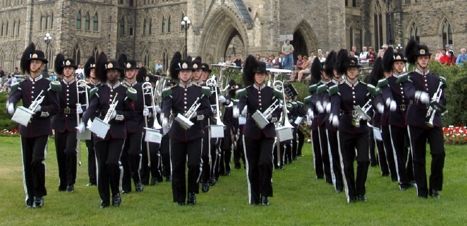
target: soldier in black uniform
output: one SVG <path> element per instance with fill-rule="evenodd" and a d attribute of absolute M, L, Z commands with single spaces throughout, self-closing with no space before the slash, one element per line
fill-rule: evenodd
<path fill-rule="evenodd" d="M 401 53 L 394 53 L 393 48 L 388 48 L 385 53 L 383 59 L 383 67 L 385 72 L 391 74 L 387 79 L 390 88 L 384 89 L 390 93 L 384 96 L 384 99 L 391 100 L 394 102 L 388 102 L 391 108 L 389 113 L 389 130 L 396 170 L 400 189 L 405 190 L 411 187 L 410 179 L 409 175 L 412 175 L 412 164 L 408 164 L 411 160 L 408 156 L 409 152 L 407 140 L 408 134 L 407 130 L 406 113 L 408 105 L 410 102 L 404 91 L 404 87 L 403 83 L 400 83 L 399 77 L 407 75 L 403 75 L 406 59 Z"/>
<path fill-rule="evenodd" d="M 81 104 L 77 101 L 85 96 L 78 97 L 77 81 L 75 77 L 75 71 L 77 67 L 72 59 L 65 59 L 62 54 L 57 54 L 55 61 L 55 70 L 57 74 L 63 75 L 61 82 L 61 91 L 57 93 L 59 107 L 58 112 L 52 120 L 52 125 L 55 132 L 55 144 L 57 156 L 58 169 L 60 182 L 58 190 L 61 191 L 73 192 L 76 179 L 77 159 L 77 142 L 78 140 L 76 128 L 78 124 L 78 114 L 81 115 L 83 111 Z"/>
<path fill-rule="evenodd" d="M 93 186 L 97 185 L 97 170 L 96 163 L 97 163 L 94 146 L 94 136 L 91 136 L 90 139 L 85 141 L 88 152 L 88 172 L 89 182 L 88 186 Z M 88 58 L 87 62 L 85 63 L 84 70 L 87 81 L 88 88 L 90 93 L 96 91 L 101 84 L 99 80 L 96 76 L 95 70 L 96 66 L 96 61 L 94 56 Z M 94 120 L 94 118 L 90 118 L 90 121 Z M 90 100 L 87 100 L 89 104 Z M 90 98 L 90 95 L 87 97 Z"/>
<path fill-rule="evenodd" d="M 422 198 L 427 198 L 429 195 L 435 198 L 439 198 L 443 183 L 443 172 L 445 155 L 441 116 L 445 109 L 446 101 L 444 94 L 444 81 L 438 76 L 429 71 L 428 64 L 431 55 L 427 46 L 418 44 L 415 40 L 410 40 L 406 47 L 406 55 L 409 63 L 416 65 L 415 71 L 409 73 L 409 77 L 412 83 L 407 83 L 405 90 L 408 97 L 412 99 L 412 104 L 408 107 L 407 114 L 407 121 L 413 158 L 414 174 L 417 190 L 417 195 Z M 426 142 L 429 142 L 432 161 L 431 164 L 431 174 L 427 183 L 425 156 L 426 156 Z"/>
<path fill-rule="evenodd" d="M 130 107 L 130 111 L 128 111 L 125 118 L 125 122 L 127 134 L 121 158 L 122 165 L 124 171 L 122 183 L 122 187 L 123 193 L 127 193 L 131 192 L 131 181 L 133 180 L 136 192 L 143 192 L 143 186 L 140 173 L 141 167 L 142 145 L 144 122 L 144 117 L 148 117 L 149 113 L 148 109 L 144 109 L 144 102 L 143 98 L 146 98 L 146 103 L 150 102 L 149 98 L 143 97 L 142 84 L 136 80 L 139 69 L 136 64 L 136 61 L 132 60 L 126 60 L 126 56 L 121 55 L 119 61 L 121 65 L 125 68 L 125 73 L 122 85 L 127 89 L 132 89 L 136 91 L 136 100 L 131 102 Z"/>
<path fill-rule="evenodd" d="M 169 133 L 171 145 L 172 185 L 173 201 L 181 205 L 188 204 L 193 206 L 196 202 L 196 195 L 199 191 L 199 180 L 201 175 L 202 159 L 201 161 L 202 147 L 202 139 L 204 131 L 200 122 L 206 117 L 210 117 L 212 114 L 208 98 L 210 90 L 196 86 L 191 83 L 192 69 L 192 63 L 175 58 L 171 65 L 171 69 L 170 74 L 173 79 L 179 79 L 179 84 L 163 92 L 162 115 L 162 126 L 166 125 L 168 121 L 167 117 L 172 114 L 175 118 Z M 187 160 L 188 158 L 188 189 L 187 188 L 185 175 Z M 186 124 L 181 123 L 184 121 L 177 119 L 178 114 L 184 115 Z M 195 104 L 200 104 L 197 110 L 190 108 Z M 193 110 L 191 115 L 185 115 L 191 109 Z M 192 124 L 191 127 L 183 127 L 188 124 Z M 187 194 L 188 190 L 188 198 L 186 198 Z"/>
<path fill-rule="evenodd" d="M 12 115 L 15 111 L 15 104 L 21 100 L 24 107 L 29 108 L 41 95 L 43 99 L 35 109 L 31 109 L 34 113 L 30 121 L 27 126 L 20 125 L 19 130 L 21 137 L 21 141 L 23 164 L 25 189 L 26 197 L 25 201 L 27 207 L 41 207 L 45 204 L 43 197 L 47 195 L 45 184 L 45 167 L 44 163 L 45 157 L 44 153 L 46 148 L 48 136 L 52 132 L 51 129 L 50 117 L 57 113 L 58 107 L 55 91 L 59 90 L 60 84 L 53 84 L 43 77 L 41 73 L 45 64 L 48 62 L 42 51 L 35 49 L 35 46 L 32 42 L 23 53 L 21 60 L 21 69 L 26 75 L 26 79 L 12 86 L 7 105 L 8 113 Z"/>
<path fill-rule="evenodd" d="M 263 112 L 271 106 L 275 101 L 283 99 L 281 93 L 266 85 L 267 70 L 264 62 L 258 62 L 251 54 L 246 60 L 243 71 L 244 74 L 245 88 L 236 93 L 239 99 L 238 108 L 240 112 L 245 113 L 244 107 L 247 107 L 247 120 L 244 129 L 244 148 L 247 164 L 247 169 L 249 197 L 249 203 L 253 205 L 269 205 L 268 197 L 273 195 L 272 185 L 273 159 L 272 153 L 274 141 L 276 134 L 273 122 L 277 120 L 277 115 L 271 115 L 268 125 L 263 129 L 259 128 L 252 116 L 257 110 Z"/>
<path fill-rule="evenodd" d="M 344 177 L 344 184 L 348 202 L 362 201 L 366 200 L 366 191 L 365 186 L 369 164 L 368 130 L 366 121 L 356 112 L 355 107 L 358 106 L 363 107 L 369 99 L 369 95 L 367 85 L 358 80 L 360 66 L 357 59 L 349 56 L 348 50 L 343 49 L 338 52 L 336 67 L 337 72 L 341 74 L 345 74 L 344 83 L 338 86 L 338 92 L 333 89 L 330 90 L 331 95 L 338 95 L 338 98 L 332 98 L 331 113 L 330 119 L 334 126 L 338 126 L 339 130 L 338 134 L 340 147 L 341 160 L 341 164 Z M 357 171 L 355 176 L 353 164 L 356 159 L 357 163 Z"/>
<path fill-rule="evenodd" d="M 317 95 L 317 88 L 320 84 L 321 76 L 321 70 L 319 67 L 319 74 L 316 68 L 316 62 L 315 66 L 311 72 L 312 77 L 311 84 L 309 87 L 309 94 L 311 95 L 305 98 L 305 103 L 308 107 L 307 114 L 307 120 L 311 130 L 311 135 L 313 150 L 312 149 L 313 159 L 313 164 L 317 180 L 318 179 L 324 179 L 324 171 L 322 162 L 321 151 L 321 147 L 319 138 L 318 125 L 318 111 L 317 106 L 318 106 L 322 109 L 322 105 L 317 105 L 319 98 L 319 95 Z"/>
<path fill-rule="evenodd" d="M 101 208 L 107 208 L 110 204 L 110 198 L 112 198 L 112 205 L 116 207 L 120 206 L 122 200 L 121 199 L 120 191 L 122 170 L 119 163 L 124 143 L 127 133 L 125 123 L 125 116 L 129 110 L 129 105 L 132 101 L 127 98 L 127 88 L 124 87 L 119 80 L 123 73 L 123 70 L 116 61 L 108 61 L 105 54 L 101 52 L 96 64 L 96 75 L 103 84 L 99 86 L 97 91 L 91 98 L 90 104 L 83 116 L 82 121 L 78 128 L 80 132 L 84 131 L 85 126 L 90 118 L 94 117 L 103 120 L 108 119 L 110 127 L 104 139 L 94 136 L 98 170 L 98 189 L 101 200 Z"/>

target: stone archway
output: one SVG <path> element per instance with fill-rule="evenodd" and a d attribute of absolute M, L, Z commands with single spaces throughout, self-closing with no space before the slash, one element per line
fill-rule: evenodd
<path fill-rule="evenodd" d="M 312 51 L 316 54 L 318 47 L 318 43 L 317 38 L 313 30 L 309 24 L 309 23 L 304 20 L 297 25 L 293 35 L 294 35 L 294 39 L 291 43 L 293 44 L 295 49 L 296 49 L 294 53 L 295 57 L 299 54 L 305 55 L 309 55 Z"/>
<path fill-rule="evenodd" d="M 233 10 L 225 6 L 222 6 L 209 16 L 201 34 L 201 43 L 197 52 L 203 57 L 203 61 L 210 63 L 216 63 L 225 59 L 229 46 L 233 40 L 238 38 L 243 46 L 239 47 L 243 50 L 243 54 L 248 53 L 248 42 L 245 24 L 243 24 Z"/>

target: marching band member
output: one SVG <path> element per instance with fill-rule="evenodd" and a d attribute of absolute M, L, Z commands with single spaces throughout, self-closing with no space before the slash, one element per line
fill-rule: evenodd
<path fill-rule="evenodd" d="M 413 157 L 414 175 L 418 196 L 426 199 L 429 195 L 435 198 L 439 198 L 443 183 L 443 172 L 445 155 L 441 115 L 445 110 L 446 100 L 444 94 L 444 83 L 441 78 L 430 71 L 428 65 L 431 54 L 427 46 L 418 44 L 415 40 L 410 40 L 405 49 L 408 63 L 415 64 L 415 71 L 409 73 L 409 77 L 412 83 L 407 83 L 406 93 L 414 102 L 407 108 L 407 118 L 408 130 Z M 431 162 L 431 172 L 429 182 L 427 182 L 425 157 L 426 155 L 426 142 L 429 142 L 432 161 Z"/>
<path fill-rule="evenodd" d="M 127 60 L 125 55 L 121 55 L 119 61 L 120 66 L 124 68 L 124 78 L 121 84 L 127 89 L 131 89 L 136 90 L 137 94 L 135 101 L 132 101 L 130 105 L 130 109 L 125 117 L 126 137 L 121 159 L 124 173 L 123 175 L 122 186 L 123 193 L 127 193 L 131 192 L 131 182 L 134 182 L 136 192 L 143 192 L 143 186 L 140 173 L 141 167 L 142 145 L 144 122 L 144 117 L 149 116 L 149 109 L 145 108 L 143 97 L 142 83 L 137 81 L 137 76 L 139 69 L 134 60 Z M 150 100 L 145 101 L 149 102 Z"/>
<path fill-rule="evenodd" d="M 245 87 L 237 92 L 239 100 L 238 107 L 239 111 L 247 115 L 247 120 L 244 129 L 244 148 L 247 164 L 247 173 L 249 196 L 249 203 L 253 205 L 269 205 L 268 197 L 273 196 L 272 184 L 273 160 L 272 151 L 276 134 L 274 124 L 277 118 L 271 114 L 267 116 L 263 115 L 263 117 L 268 117 L 269 122 L 262 130 L 258 126 L 252 116 L 257 110 L 263 112 L 270 108 L 274 102 L 282 99 L 282 94 L 270 87 L 266 83 L 267 71 L 265 62 L 258 62 L 251 54 L 246 60 L 243 71 L 243 76 L 245 83 Z"/>
<path fill-rule="evenodd" d="M 185 61 L 175 58 L 171 65 L 171 69 L 170 74 L 172 78 L 179 81 L 178 85 L 164 91 L 163 93 L 162 114 L 162 126 L 166 125 L 168 121 L 167 117 L 172 114 L 175 118 L 169 133 L 170 139 L 170 143 L 172 174 L 172 185 L 173 201 L 181 205 L 187 204 L 192 205 L 196 204 L 196 195 L 199 191 L 199 181 L 201 173 L 202 163 L 201 157 L 202 153 L 202 139 L 204 131 L 200 122 L 206 117 L 210 117 L 212 114 L 208 98 L 210 90 L 193 85 L 191 81 L 192 73 L 192 66 L 190 62 Z M 188 188 L 187 190 L 185 174 L 187 161 L 188 159 Z M 175 54 L 180 56 L 180 53 Z"/>
<path fill-rule="evenodd" d="M 27 207 L 31 208 L 36 207 L 42 207 L 44 204 L 44 198 L 47 194 L 45 183 L 45 151 L 47 143 L 48 135 L 52 133 L 50 119 L 58 110 L 58 104 L 54 93 L 60 89 L 60 84 L 51 83 L 40 74 L 44 67 L 48 62 L 41 50 L 36 50 L 35 46 L 32 42 L 25 50 L 21 58 L 21 71 L 26 74 L 26 79 L 12 86 L 8 99 L 7 106 L 8 113 L 13 115 L 15 112 L 15 104 L 21 100 L 24 107 L 29 109 L 32 113 L 32 117 L 26 126 L 20 125 L 19 130 L 21 137 L 24 185 L 26 196 L 25 202 Z"/>
<path fill-rule="evenodd" d="M 96 163 L 97 163 L 95 151 L 94 146 L 94 136 L 91 136 L 90 139 L 85 141 L 88 152 L 88 168 L 89 186 L 93 186 L 97 185 L 97 168 Z M 85 63 L 84 70 L 85 76 L 87 80 L 87 84 L 90 90 L 96 91 L 101 84 L 99 80 L 96 76 L 95 70 L 96 66 L 96 61 L 94 56 L 88 58 L 87 62 Z M 90 121 L 94 120 L 93 116 Z"/>
<path fill-rule="evenodd" d="M 343 177 L 340 162 L 339 147 L 338 143 L 337 128 L 332 125 L 329 120 L 326 120 L 326 135 L 328 142 L 328 149 L 332 179 L 333 184 L 336 192 L 343 192 Z M 324 74 L 328 75 L 328 77 L 333 77 L 332 81 L 328 83 L 328 90 L 333 87 L 337 87 L 344 82 L 342 74 L 338 73 L 335 68 L 336 58 L 336 51 L 331 51 L 328 55 L 325 62 L 324 67 Z M 329 94 L 325 95 L 327 97 L 325 109 L 327 115 L 326 119 L 330 117 L 331 98 Z"/>
<path fill-rule="evenodd" d="M 366 85 L 358 80 L 360 66 L 357 59 L 349 56 L 348 50 L 341 49 L 337 55 L 336 68 L 337 72 L 341 74 L 345 74 L 344 83 L 339 85 L 337 90 L 331 89 L 330 93 L 338 98 L 332 98 L 331 113 L 330 119 L 333 125 L 339 128 L 338 134 L 340 147 L 341 161 L 341 165 L 344 177 L 344 184 L 348 203 L 366 200 L 366 192 L 365 185 L 369 166 L 368 131 L 366 122 L 361 115 L 357 112 L 356 107 L 363 107 L 368 100 L 368 90 Z M 356 159 L 357 163 L 357 171 L 355 176 L 353 164 Z"/>
<path fill-rule="evenodd" d="M 94 137 L 98 171 L 98 189 L 101 200 L 100 208 L 107 208 L 110 204 L 110 198 L 112 198 L 112 206 L 119 207 L 122 201 L 120 193 L 121 180 L 120 182 L 121 171 L 119 162 L 127 132 L 125 124 L 125 116 L 129 108 L 127 103 L 131 101 L 127 97 L 127 88 L 121 85 L 120 78 L 123 74 L 123 70 L 116 61 L 108 60 L 105 54 L 101 53 L 97 60 L 96 67 L 96 77 L 103 83 L 92 97 L 90 103 L 83 116 L 82 121 L 78 128 L 81 133 L 85 128 L 89 119 L 95 117 L 94 122 L 98 118 L 111 125 L 104 138 Z"/>
<path fill-rule="evenodd" d="M 385 72 L 389 74 L 387 80 L 389 84 L 389 89 L 385 89 L 390 92 L 389 98 L 384 98 L 396 102 L 392 104 L 393 108 L 388 114 L 389 130 L 390 138 L 399 186 L 400 190 L 405 190 L 411 187 L 411 181 L 412 169 L 411 158 L 407 158 L 409 153 L 410 155 L 409 144 L 405 142 L 408 138 L 406 116 L 407 107 L 410 101 L 404 92 L 404 84 L 399 82 L 398 81 L 401 76 L 405 76 L 407 75 L 402 75 L 404 71 L 406 59 L 401 53 L 394 53 L 394 49 L 390 47 L 386 51 L 383 58 L 383 67 Z M 388 102 L 391 106 L 391 102 Z"/>
<path fill-rule="evenodd" d="M 57 54 L 55 61 L 55 70 L 57 74 L 63 75 L 60 82 L 61 86 L 61 91 L 57 93 L 59 108 L 58 112 L 52 120 L 52 125 L 55 132 L 55 143 L 57 158 L 59 177 L 60 184 L 58 190 L 61 191 L 73 192 L 76 179 L 77 161 L 77 146 L 78 138 L 76 128 L 78 124 L 78 115 L 82 114 L 83 110 L 78 100 L 84 98 L 84 96 L 78 92 L 77 81 L 75 77 L 75 71 L 77 66 L 72 59 L 65 59 L 62 54 Z"/>

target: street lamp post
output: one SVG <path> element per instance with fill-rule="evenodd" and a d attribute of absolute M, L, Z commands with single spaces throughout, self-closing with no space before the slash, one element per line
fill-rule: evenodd
<path fill-rule="evenodd" d="M 52 37 L 50 33 L 46 33 L 44 37 L 44 41 L 46 44 L 46 51 L 45 55 L 47 59 L 49 56 L 49 45 L 51 42 L 52 41 Z M 44 77 L 48 77 L 48 67 L 47 65 L 49 64 L 46 64 L 44 70 L 43 75 L 44 73 Z M 49 58 L 48 60 L 50 61 Z"/>
<path fill-rule="evenodd" d="M 190 19 L 187 16 L 183 17 L 183 18 L 181 22 L 182 29 L 184 29 L 185 33 L 185 42 L 184 57 L 186 60 L 187 56 L 187 47 L 188 49 L 187 42 L 188 42 L 187 37 L 187 33 L 189 28 L 191 24 L 191 23 Z"/>

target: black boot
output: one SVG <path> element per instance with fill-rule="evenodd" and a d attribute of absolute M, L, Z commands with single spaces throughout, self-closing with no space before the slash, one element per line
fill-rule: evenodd
<path fill-rule="evenodd" d="M 259 205 L 260 203 L 260 198 L 256 193 L 252 192 L 251 195 L 250 200 L 250 204 L 253 205 Z"/>
<path fill-rule="evenodd" d="M 187 204 L 190 205 L 195 205 L 196 203 L 196 196 L 194 192 L 189 192 L 188 195 Z"/>
<path fill-rule="evenodd" d="M 69 185 L 66 187 L 66 191 L 69 192 L 73 192 L 74 190 L 74 185 Z"/>
<path fill-rule="evenodd" d="M 34 200 L 34 207 L 36 208 L 40 208 L 44 206 L 44 201 L 43 197 L 35 197 Z"/>
<path fill-rule="evenodd" d="M 110 205 L 108 201 L 101 201 L 100 208 L 106 208 L 110 206 Z"/>
<path fill-rule="evenodd" d="M 26 201 L 26 206 L 29 208 L 33 208 L 34 206 L 34 199 L 32 198 L 28 198 Z"/>
<path fill-rule="evenodd" d="M 267 196 L 261 196 L 261 204 L 264 206 L 268 206 L 269 205 L 269 201 Z"/>
<path fill-rule="evenodd" d="M 209 184 L 210 183 L 202 183 L 202 192 L 206 193 L 207 192 L 208 192 L 210 187 Z"/>
<path fill-rule="evenodd" d="M 120 194 L 119 193 L 115 195 L 112 198 L 112 206 L 117 207 L 119 207 L 122 201 Z"/>
<path fill-rule="evenodd" d="M 144 189 L 144 187 L 142 183 L 137 183 L 135 186 L 136 193 L 137 192 L 142 192 Z"/>

